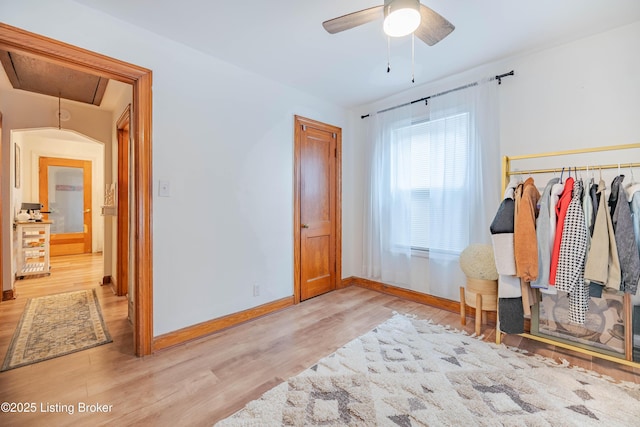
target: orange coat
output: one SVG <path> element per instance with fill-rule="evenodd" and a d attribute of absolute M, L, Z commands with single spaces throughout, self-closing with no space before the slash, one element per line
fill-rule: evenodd
<path fill-rule="evenodd" d="M 535 186 L 533 178 L 530 177 L 516 189 L 514 232 L 514 252 L 516 268 L 516 275 L 525 281 L 529 282 L 537 279 L 538 275 L 538 258 L 536 228 L 536 220 L 538 213 L 538 202 L 541 196 L 539 191 Z"/>

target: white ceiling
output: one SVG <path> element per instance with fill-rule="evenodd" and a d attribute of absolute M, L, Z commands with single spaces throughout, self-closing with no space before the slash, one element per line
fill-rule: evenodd
<path fill-rule="evenodd" d="M 321 25 L 323 21 L 358 10 L 382 4 L 384 0 L 179 0 L 74 0 L 254 72 L 347 107 L 359 105 L 411 88 L 411 37 L 391 40 L 391 73 L 386 74 L 387 42 L 382 31 L 382 23 L 378 21 L 334 35 L 328 34 Z M 415 60 L 415 85 L 425 84 L 477 66 L 526 52 L 567 42 L 640 20 L 640 0 L 421 0 L 424 4 L 442 15 L 455 25 L 455 32 L 431 48 L 416 39 Z"/>

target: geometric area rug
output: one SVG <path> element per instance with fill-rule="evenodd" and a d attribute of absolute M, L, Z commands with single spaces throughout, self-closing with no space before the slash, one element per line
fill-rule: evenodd
<path fill-rule="evenodd" d="M 101 314 L 100 306 L 94 289 L 69 292 L 35 298 L 27 301 L 22 317 L 14 334 L 0 372 L 61 356 L 112 342 Z"/>
<path fill-rule="evenodd" d="M 275 387 L 233 415 L 219 422 L 217 426 L 510 426 L 640 426 L 640 385 L 624 382 L 616 382 L 611 378 L 536 355 L 526 355 L 516 349 L 483 341 L 455 330 L 426 321 L 397 314 L 370 332 L 354 340 L 298 375 Z"/>

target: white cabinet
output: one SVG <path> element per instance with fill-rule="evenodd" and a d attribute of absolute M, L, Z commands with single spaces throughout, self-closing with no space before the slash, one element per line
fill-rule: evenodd
<path fill-rule="evenodd" d="M 27 276 L 33 275 L 50 274 L 50 222 L 31 222 L 27 223 L 16 223 L 15 226 L 16 237 L 15 241 L 16 245 L 16 277 L 21 279 Z"/>

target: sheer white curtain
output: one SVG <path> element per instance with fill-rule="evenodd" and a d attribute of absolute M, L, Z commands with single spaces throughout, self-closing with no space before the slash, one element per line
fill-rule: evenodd
<path fill-rule="evenodd" d="M 374 115 L 369 123 L 368 184 L 365 188 L 363 255 L 363 275 L 369 278 L 416 289 L 447 298 L 457 299 L 459 285 L 465 281 L 458 264 L 459 253 L 470 243 L 490 243 L 488 227 L 499 201 L 500 184 L 499 137 L 497 82 L 489 81 L 443 95 L 432 97 L 426 107 L 421 102 Z M 412 217 L 411 167 L 416 168 L 416 162 L 411 162 L 412 140 L 416 151 L 416 144 L 425 143 L 428 148 L 427 163 L 420 166 L 428 168 L 428 213 L 414 208 Z M 427 230 L 428 258 L 415 258 L 421 263 L 429 263 L 427 268 L 412 268 L 412 234 L 420 225 Z"/>
<path fill-rule="evenodd" d="M 459 267 L 459 253 L 470 243 L 490 243 L 489 225 L 499 203 L 500 185 L 498 87 L 496 81 L 485 81 L 470 87 L 430 99 L 430 121 L 439 125 L 432 127 L 430 134 L 431 141 L 430 172 L 431 179 L 429 236 L 432 243 L 429 253 L 429 294 L 458 299 L 458 286 L 466 280 Z M 463 116 L 467 122 L 467 135 L 446 128 L 458 125 L 450 122 Z M 453 237 L 458 238 L 456 246 L 446 245 Z"/>
<path fill-rule="evenodd" d="M 411 132 L 411 106 L 407 105 L 382 113 L 371 115 L 368 130 L 368 182 L 365 189 L 365 208 L 363 254 L 363 274 L 370 278 L 400 285 L 410 284 L 411 258 L 411 152 L 410 139 L 402 138 L 403 132 Z"/>

